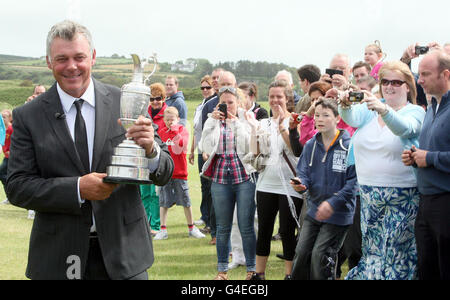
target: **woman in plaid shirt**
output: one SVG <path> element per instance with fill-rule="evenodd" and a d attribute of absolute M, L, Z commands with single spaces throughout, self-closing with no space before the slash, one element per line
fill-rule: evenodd
<path fill-rule="evenodd" d="M 218 274 L 215 279 L 222 280 L 227 280 L 228 262 L 230 250 L 230 238 L 235 204 L 237 204 L 238 225 L 242 238 L 244 254 L 247 268 L 247 279 L 251 278 L 255 272 L 256 262 L 256 237 L 254 227 L 254 219 L 256 207 L 254 199 L 255 187 L 254 173 L 257 171 L 250 165 L 243 162 L 243 156 L 249 152 L 250 128 L 244 116 L 245 111 L 242 107 L 241 100 L 238 96 L 236 87 L 224 87 L 219 90 L 220 104 L 227 104 L 227 113 L 219 111 L 217 106 L 205 123 L 199 147 L 206 157 L 202 172 L 202 176 L 212 179 L 211 192 L 216 216 L 217 232 L 217 240 L 216 245 L 218 260 Z"/>

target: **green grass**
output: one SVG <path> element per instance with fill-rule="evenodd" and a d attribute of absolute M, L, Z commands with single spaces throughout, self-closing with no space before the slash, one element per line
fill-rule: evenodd
<path fill-rule="evenodd" d="M 169 210 L 168 223 L 169 240 L 154 241 L 155 262 L 152 267 L 148 270 L 149 278 L 153 280 L 208 280 L 214 278 L 217 272 L 216 266 L 217 260 L 215 246 L 209 245 L 210 235 L 203 239 L 197 239 L 189 238 L 186 221 L 182 207 L 174 207 Z M 0 280 L 11 279 L 26 279 L 25 272 L 27 261 L 29 238 L 33 221 L 27 219 L 27 211 L 11 205 L 0 205 Z M 195 221 L 200 218 L 200 211 L 201 195 L 199 174 L 196 163 L 193 167 L 189 164 L 189 175 L 188 180 L 193 211 Z M 284 262 L 275 257 L 275 253 L 282 253 L 281 241 L 272 242 L 272 252 L 268 265 L 267 276 L 271 279 L 284 279 Z M 245 266 L 229 272 L 230 279 L 244 279 L 246 274 Z M 187 101 L 189 112 L 189 120 L 193 120 L 193 113 L 199 101 Z M 4 189 L 0 187 L 0 202 L 5 198 Z"/>
<path fill-rule="evenodd" d="M 210 235 L 203 239 L 197 239 L 189 238 L 183 207 L 172 207 L 169 211 L 167 224 L 169 236 L 169 240 L 153 241 L 155 261 L 152 267 L 148 271 L 149 279 L 154 280 L 211 280 L 217 273 L 216 266 L 217 262 L 216 247 L 209 245 Z M 33 221 L 27 219 L 27 211 L 11 205 L 0 205 L 0 280 L 10 279 L 26 279 L 25 272 L 27 261 L 29 238 Z M 201 194 L 199 174 L 196 161 L 193 167 L 188 163 L 188 182 L 194 220 L 200 219 L 200 212 Z M 271 255 L 268 262 L 266 273 L 267 279 L 280 280 L 284 278 L 284 262 L 274 256 L 278 253 L 282 253 L 281 241 L 274 241 L 271 245 Z M 229 271 L 229 278 L 233 280 L 240 280 L 245 278 L 246 272 L 245 266 Z M 192 120 L 195 108 L 200 101 L 187 101 L 188 109 L 188 120 Z M 4 189 L 0 187 L 0 202 L 5 198 Z M 343 275 L 347 273 L 346 264 L 343 269 Z M 261 105 L 268 109 L 268 102 Z M 192 128 L 191 123 L 188 123 L 188 128 Z M 4 156 L 0 153 L 0 161 Z M 278 230 L 277 224 L 274 230 Z"/>

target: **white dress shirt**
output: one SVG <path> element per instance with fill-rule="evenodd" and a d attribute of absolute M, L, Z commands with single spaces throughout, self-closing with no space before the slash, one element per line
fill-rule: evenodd
<path fill-rule="evenodd" d="M 74 141 L 75 123 L 77 112 L 74 102 L 80 99 L 84 100 L 81 111 L 83 117 L 85 122 L 88 142 L 89 162 L 90 167 L 92 167 L 93 151 L 95 131 L 95 101 L 96 103 L 94 86 L 92 78 L 88 87 L 84 94 L 80 98 L 76 98 L 63 91 L 57 82 L 57 89 L 65 115 L 65 120 L 69 129 L 72 138 Z M 158 148 L 156 148 L 158 151 L 156 157 L 149 159 L 149 168 L 151 173 L 155 171 L 159 165 L 159 161 L 160 153 Z M 79 176 L 77 185 L 78 195 L 78 199 L 80 206 L 86 201 L 81 196 L 79 186 L 80 178 Z M 93 214 L 93 225 L 90 232 L 95 231 L 95 220 Z"/>

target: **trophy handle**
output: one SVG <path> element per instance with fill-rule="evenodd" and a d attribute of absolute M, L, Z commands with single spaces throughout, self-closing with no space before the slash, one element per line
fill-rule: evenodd
<path fill-rule="evenodd" d="M 144 85 L 145 83 L 150 81 L 150 77 L 156 72 L 158 62 L 157 61 L 157 55 L 156 53 L 152 53 L 154 54 L 148 58 L 151 59 L 152 59 L 154 64 L 154 67 L 152 71 L 146 78 L 144 81 Z M 149 61 L 148 59 L 147 62 Z"/>

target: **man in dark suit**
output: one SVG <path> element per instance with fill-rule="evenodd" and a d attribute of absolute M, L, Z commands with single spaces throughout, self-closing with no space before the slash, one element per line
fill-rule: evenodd
<path fill-rule="evenodd" d="M 120 185 L 104 183 L 105 171 L 110 162 L 114 147 L 124 140 L 125 134 L 146 150 L 151 172 L 150 178 L 156 185 L 164 185 L 171 177 L 173 170 L 173 162 L 167 149 L 155 132 L 150 119 L 142 117 L 126 132 L 118 122 L 120 109 L 120 92 L 118 88 L 103 84 L 90 77 L 96 56 L 90 33 L 85 27 L 70 21 L 64 21 L 52 27 L 47 37 L 47 63 L 57 82 L 46 92 L 33 101 L 13 110 L 14 132 L 12 139 L 7 183 L 7 194 L 12 204 L 36 211 L 30 241 L 28 263 L 26 274 L 30 279 L 148 279 L 146 271 L 153 263 L 153 253 L 149 227 L 137 185 Z M 86 151 L 80 151 L 77 140 L 85 136 Z M 82 122 L 85 134 L 79 134 Z M 82 98 L 81 105 L 75 102 Z"/>

